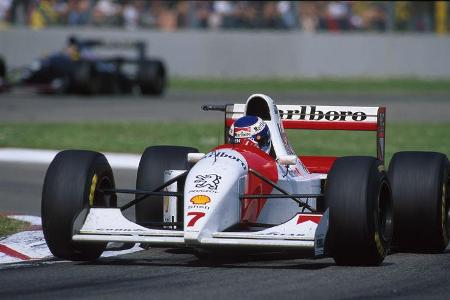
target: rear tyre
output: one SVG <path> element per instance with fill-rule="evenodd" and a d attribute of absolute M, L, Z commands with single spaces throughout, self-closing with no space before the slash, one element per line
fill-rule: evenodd
<path fill-rule="evenodd" d="M 165 89 L 167 81 L 166 75 L 166 71 L 163 63 L 160 61 L 154 60 L 156 61 L 151 60 L 140 64 L 139 68 L 138 77 L 138 82 L 140 90 L 143 95 L 155 95 L 157 96 L 162 95 Z"/>
<path fill-rule="evenodd" d="M 153 190 L 164 183 L 164 171 L 169 169 L 178 170 L 186 170 L 190 167 L 187 161 L 187 153 L 199 152 L 196 148 L 177 146 L 154 146 L 146 148 L 141 158 L 138 169 L 136 185 L 136 189 L 141 190 Z M 135 205 L 136 223 L 145 226 L 153 222 L 163 222 L 163 196 L 150 196 Z M 182 217 L 177 221 L 182 221 L 184 211 L 183 210 L 184 204 L 181 197 L 177 203 L 178 215 Z"/>
<path fill-rule="evenodd" d="M 96 73 L 94 63 L 89 61 L 80 61 L 75 64 L 74 71 L 72 78 L 72 89 L 74 93 L 84 94 L 91 95 L 99 94 L 101 90 L 101 85 L 102 85 L 100 76 Z"/>
<path fill-rule="evenodd" d="M 77 150 L 68 150 L 58 153 L 48 168 L 44 181 L 41 206 L 42 221 L 44 237 L 50 250 L 54 256 L 64 259 L 73 260 L 93 260 L 98 258 L 106 247 L 106 243 L 89 243 L 72 241 L 72 236 L 76 230 L 75 220 L 79 214 L 86 215 L 90 207 L 116 207 L 117 200 L 115 195 L 108 196 L 100 192 L 101 189 L 114 188 L 115 186 L 112 170 L 104 155 L 96 152 Z"/>
<path fill-rule="evenodd" d="M 338 265 L 379 265 L 388 253 L 392 237 L 392 204 L 390 186 L 382 164 L 379 160 L 371 157 L 343 157 L 336 160 L 329 174 L 325 188 L 325 200 L 329 209 L 329 228 L 326 245 L 330 254 Z"/>
<path fill-rule="evenodd" d="M 408 252 L 440 253 L 445 250 L 449 242 L 449 161 L 445 154 L 433 152 L 399 152 L 394 155 L 389 165 L 389 177 L 392 187 L 394 214 L 395 219 L 393 244 L 397 250 Z"/>

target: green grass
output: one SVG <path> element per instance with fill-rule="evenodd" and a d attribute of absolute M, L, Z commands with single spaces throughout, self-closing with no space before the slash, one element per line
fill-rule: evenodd
<path fill-rule="evenodd" d="M 2 237 L 10 235 L 20 231 L 24 229 L 30 224 L 26 222 L 13 219 L 2 216 L 0 216 L 0 237 Z"/>
<path fill-rule="evenodd" d="M 230 91 L 258 91 L 263 92 L 286 91 L 294 91 L 357 92 L 450 92 L 450 80 L 424 80 L 412 78 L 381 79 L 361 78 L 348 78 L 342 79 L 332 78 L 310 79 L 293 78 L 257 79 L 210 79 L 172 78 L 170 84 L 170 88 L 174 90 L 207 91 L 219 91 L 223 92 Z"/>
<path fill-rule="evenodd" d="M 0 147 L 19 147 L 53 149 L 81 148 L 101 151 L 122 152 L 141 153 L 148 145 L 194 145 L 204 151 L 218 144 L 223 138 L 223 130 L 220 123 L 197 124 L 193 123 L 90 123 L 37 123 L 0 124 Z"/>
<path fill-rule="evenodd" d="M 198 147 L 200 151 L 205 152 L 223 141 L 223 123 L 18 123 L 0 123 L 0 147 L 18 147 L 52 149 L 87 149 L 101 151 L 141 153 L 148 145 L 181 145 Z M 290 142 L 298 154 L 309 155 L 375 155 L 375 132 L 317 131 L 289 130 L 288 134 Z M 386 141 L 387 159 L 395 152 L 405 150 L 422 150 L 443 152 L 450 156 L 450 123 L 389 123 L 387 129 Z"/>

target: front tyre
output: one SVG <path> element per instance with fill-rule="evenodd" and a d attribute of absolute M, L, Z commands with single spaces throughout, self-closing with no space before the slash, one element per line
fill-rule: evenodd
<path fill-rule="evenodd" d="M 6 63 L 3 57 L 1 55 L 0 58 L 0 80 L 1 80 L 6 77 Z"/>
<path fill-rule="evenodd" d="M 411 252 L 440 253 L 445 250 L 449 242 L 449 184 L 449 161 L 445 154 L 433 152 L 412 152 L 399 152 L 393 155 L 389 168 L 389 178 L 392 185 L 393 202 L 395 219 L 393 245 L 400 251 Z"/>
<path fill-rule="evenodd" d="M 381 162 L 373 157 L 343 157 L 336 160 L 329 174 L 325 188 L 325 200 L 329 209 L 329 230 L 326 245 L 330 254 L 338 265 L 377 265 L 381 264 L 388 252 L 391 245 L 393 220 L 391 192 L 389 182 Z"/>
<path fill-rule="evenodd" d="M 190 167 L 187 158 L 187 153 L 199 152 L 195 148 L 179 146 L 154 146 L 146 148 L 141 158 L 138 169 L 136 185 L 136 190 L 153 190 L 164 183 L 164 172 L 167 170 L 186 170 Z M 146 226 L 152 223 L 163 222 L 163 196 L 150 196 L 135 205 L 136 223 L 141 225 Z M 177 210 L 180 217 L 178 221 L 182 221 L 183 215 L 183 202 L 181 198 L 177 202 Z"/>
<path fill-rule="evenodd" d="M 79 214 L 87 214 L 90 207 L 117 207 L 117 196 L 104 194 L 100 190 L 115 188 L 114 178 L 111 168 L 104 155 L 96 152 L 79 150 L 66 150 L 58 153 L 48 168 L 44 182 L 42 195 L 41 210 L 44 237 L 50 250 L 54 256 L 64 259 L 77 261 L 92 260 L 97 259 L 105 249 L 107 243 L 88 243 L 71 241 L 74 233 L 74 221 Z"/>

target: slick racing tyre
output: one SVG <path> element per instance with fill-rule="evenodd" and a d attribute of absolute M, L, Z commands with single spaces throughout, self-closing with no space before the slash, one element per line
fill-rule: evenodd
<path fill-rule="evenodd" d="M 5 89 L 6 83 L 6 64 L 2 56 L 0 56 L 0 93 L 4 91 L 6 88 Z"/>
<path fill-rule="evenodd" d="M 325 201 L 329 211 L 329 230 L 326 243 L 327 250 L 338 265 L 380 265 L 389 251 L 392 237 L 393 218 L 391 192 L 386 173 L 380 161 L 373 157 L 343 157 L 336 160 L 329 174 L 325 188 Z"/>
<path fill-rule="evenodd" d="M 72 92 L 80 94 L 94 95 L 100 93 L 101 89 L 101 84 L 102 86 L 100 75 L 96 74 L 95 67 L 93 62 L 85 61 L 80 61 L 75 64 L 72 79 L 71 88 Z"/>
<path fill-rule="evenodd" d="M 140 64 L 138 74 L 138 84 L 142 94 L 145 95 L 154 95 L 158 96 L 163 94 L 167 83 L 166 72 L 164 65 L 161 61 L 151 60 Z"/>
<path fill-rule="evenodd" d="M 188 170 L 189 166 L 187 159 L 187 153 L 199 152 L 196 148 L 177 146 L 153 146 L 147 148 L 144 152 L 141 158 L 138 169 L 136 185 L 136 190 L 153 190 L 164 183 L 164 174 L 165 170 Z M 150 196 L 135 205 L 136 223 L 147 227 L 153 222 L 163 222 L 163 196 Z M 183 207 L 184 207 L 182 199 L 180 197 L 177 202 L 177 215 L 182 217 L 177 220 L 181 222 L 184 214 Z"/>
<path fill-rule="evenodd" d="M 77 150 L 67 150 L 58 153 L 50 165 L 46 174 L 43 188 L 41 208 L 43 231 L 46 242 L 53 255 L 60 258 L 70 260 L 93 260 L 98 258 L 106 248 L 106 243 L 88 243 L 72 241 L 72 236 L 77 227 L 81 226 L 75 219 L 83 221 L 90 207 L 116 207 L 117 200 L 115 195 L 102 194 L 101 189 L 115 188 L 114 178 L 111 168 L 104 155 L 96 152 Z M 80 214 L 83 216 L 77 218 Z"/>
<path fill-rule="evenodd" d="M 6 65 L 5 61 L 1 55 L 0 58 L 0 79 L 2 79 L 6 77 Z"/>
<path fill-rule="evenodd" d="M 392 158 L 388 171 L 392 189 L 394 213 L 395 218 L 393 244 L 396 250 L 410 252 L 440 253 L 447 247 L 449 240 L 449 161 L 445 154 L 433 152 L 398 152 Z"/>

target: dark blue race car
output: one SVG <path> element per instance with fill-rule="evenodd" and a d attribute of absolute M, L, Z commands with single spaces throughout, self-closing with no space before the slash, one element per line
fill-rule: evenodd
<path fill-rule="evenodd" d="M 75 37 L 70 37 L 64 49 L 37 60 L 21 70 L 17 84 L 37 87 L 39 92 L 50 93 L 104 94 L 121 94 L 130 93 L 137 90 L 146 95 L 160 95 L 164 92 L 167 82 L 166 68 L 161 60 L 146 58 L 146 44 L 140 41 L 131 43 L 117 42 L 106 42 L 99 40 L 86 39 L 82 40 Z M 97 48 L 118 50 L 127 49 L 135 50 L 137 55 L 133 58 L 126 57 L 122 55 L 108 56 L 96 53 Z"/>

